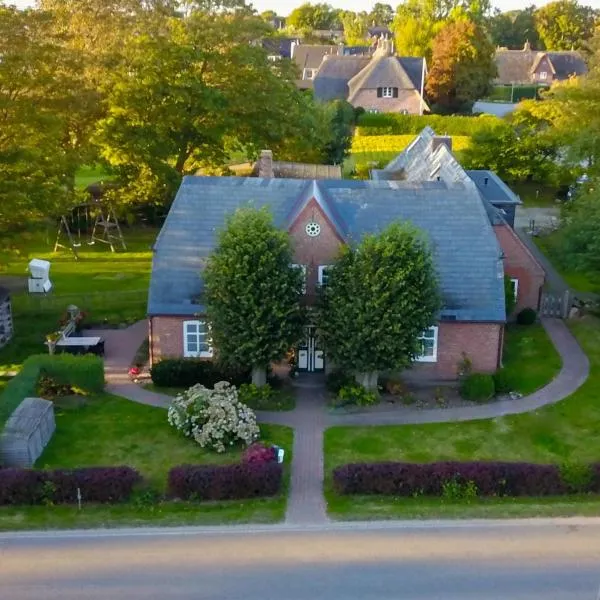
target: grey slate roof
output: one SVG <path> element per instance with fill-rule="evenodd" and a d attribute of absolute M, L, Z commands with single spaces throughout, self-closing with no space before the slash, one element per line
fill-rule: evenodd
<path fill-rule="evenodd" d="M 505 205 L 522 204 L 519 198 L 494 172 L 487 170 L 467 170 L 466 173 L 474 182 L 482 196 L 489 202 L 495 205 L 501 204 Z"/>
<path fill-rule="evenodd" d="M 292 43 L 299 43 L 298 38 L 282 37 L 278 37 L 264 38 L 261 43 L 263 48 L 271 55 L 278 55 L 284 58 L 291 58 Z"/>
<path fill-rule="evenodd" d="M 357 56 L 326 56 L 323 61 L 313 82 L 313 86 L 315 98 L 324 101 L 328 101 L 336 99 L 346 99 L 349 93 L 348 86 L 349 80 L 362 70 L 371 60 L 369 56 L 355 55 Z"/>
<path fill-rule="evenodd" d="M 424 231 L 430 242 L 435 259 L 443 300 L 440 318 L 469 321 L 504 321 L 504 287 L 500 249 L 481 199 L 473 186 L 439 181 L 421 182 L 269 179 L 226 177 L 185 177 L 155 244 L 148 307 L 149 315 L 188 315 L 202 312 L 204 307 L 198 298 L 202 292 L 201 271 L 216 242 L 218 230 L 223 227 L 227 216 L 242 206 L 269 206 L 277 226 L 288 228 L 309 199 L 314 197 L 344 239 L 352 243 L 367 233 L 376 232 L 395 220 L 409 221 Z"/>
<path fill-rule="evenodd" d="M 301 44 L 294 47 L 292 58 L 301 71 L 303 68 L 318 69 L 325 55 L 338 55 L 339 51 L 339 47 L 335 45 L 309 45 Z"/>

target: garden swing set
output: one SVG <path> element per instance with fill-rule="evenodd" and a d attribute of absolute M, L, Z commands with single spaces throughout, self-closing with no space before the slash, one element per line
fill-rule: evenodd
<path fill-rule="evenodd" d="M 123 250 L 127 250 L 126 245 L 115 211 L 111 204 L 98 201 L 94 201 L 76 205 L 67 213 L 60 216 L 59 221 L 57 235 L 54 247 L 54 253 L 60 248 L 71 250 L 76 260 L 79 260 L 78 249 L 84 245 L 94 245 L 98 242 L 108 245 L 113 253 L 119 245 Z"/>

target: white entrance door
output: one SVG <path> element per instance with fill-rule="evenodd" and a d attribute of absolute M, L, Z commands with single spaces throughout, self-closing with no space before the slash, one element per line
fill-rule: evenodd
<path fill-rule="evenodd" d="M 306 338 L 298 347 L 298 370 L 308 372 L 318 372 L 324 370 L 324 353 L 319 347 L 316 335 L 316 328 L 312 326 L 307 327 Z"/>

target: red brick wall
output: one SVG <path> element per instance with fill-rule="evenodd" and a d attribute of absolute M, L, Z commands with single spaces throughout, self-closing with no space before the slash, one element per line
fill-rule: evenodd
<path fill-rule="evenodd" d="M 307 273 L 307 280 L 306 291 L 308 296 L 314 295 L 316 285 L 318 281 L 318 265 L 324 265 L 333 264 L 338 256 L 343 240 L 338 236 L 334 227 L 320 208 L 319 204 L 312 198 L 300 214 L 292 224 L 289 230 L 294 251 L 294 263 L 306 265 Z M 322 227 L 319 235 L 315 237 L 308 236 L 305 230 L 306 224 L 312 221 L 317 223 Z"/>
<path fill-rule="evenodd" d="M 398 98 L 377 98 L 377 89 L 365 89 L 359 91 L 352 100 L 352 105 L 356 107 L 361 107 L 367 110 L 377 110 L 381 112 L 400 112 L 403 110 L 407 110 L 409 114 L 419 114 L 420 102 L 420 97 L 418 92 L 414 90 L 405 90 L 399 89 L 398 94 Z"/>
<path fill-rule="evenodd" d="M 413 374 L 418 377 L 441 379 L 456 379 L 459 364 L 463 359 L 463 352 L 472 362 L 473 371 L 493 373 L 498 367 L 503 339 L 503 325 L 494 323 L 464 323 L 442 322 L 438 324 L 438 354 L 436 363 L 415 363 L 410 372 L 406 373 L 408 378 Z"/>
<path fill-rule="evenodd" d="M 194 317 L 156 316 L 150 318 L 150 355 L 153 364 L 164 358 L 174 358 L 183 357 L 183 322 Z"/>
<path fill-rule="evenodd" d="M 507 225 L 495 225 L 494 229 L 499 243 L 505 255 L 504 264 L 505 275 L 519 280 L 515 313 L 526 307 L 537 309 L 539 305 L 540 291 L 545 279 L 545 272 L 541 266 L 518 237 L 512 228 Z"/>

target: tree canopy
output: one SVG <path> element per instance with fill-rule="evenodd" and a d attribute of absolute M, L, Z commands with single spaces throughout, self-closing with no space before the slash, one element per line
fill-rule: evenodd
<path fill-rule="evenodd" d="M 434 323 L 435 314 L 439 307 L 436 273 L 428 244 L 421 233 L 405 224 L 394 223 L 378 234 L 366 236 L 356 247 L 346 246 L 328 274 L 328 282 L 321 295 L 319 317 L 319 329 L 328 358 L 336 365 L 354 374 L 359 382 L 370 389 L 377 385 L 377 371 L 399 369 L 409 365 L 414 358 L 422 353 L 419 338 L 423 331 Z"/>
<path fill-rule="evenodd" d="M 313 4 L 305 3 L 292 10 L 286 21 L 287 26 L 298 32 L 303 32 L 308 33 L 315 30 L 324 30 L 332 28 L 337 25 L 338 12 L 333 9 L 329 4 L 323 3 L 317 3 Z"/>
<path fill-rule="evenodd" d="M 593 35 L 597 14 L 591 7 L 581 5 L 575 0 L 558 0 L 549 3 L 537 10 L 535 14 L 536 28 L 540 38 L 546 49 L 553 50 L 569 50 L 581 48 L 584 44 Z"/>
<path fill-rule="evenodd" d="M 490 91 L 491 83 L 497 72 L 494 57 L 494 48 L 480 25 L 470 20 L 460 19 L 449 23 L 442 28 L 434 39 L 431 64 L 426 85 L 427 94 L 431 101 L 443 110 L 453 111 L 469 109 L 475 100 L 483 97 Z"/>
<path fill-rule="evenodd" d="M 282 359 L 288 350 L 300 341 L 303 334 L 304 314 L 299 302 L 303 285 L 302 272 L 292 267 L 292 249 L 288 233 L 275 227 L 269 212 L 244 207 L 230 217 L 224 229 L 219 235 L 218 244 L 203 273 L 209 321 L 218 360 L 233 367 L 253 367 L 253 382 L 260 386 L 265 383 L 266 369 L 270 362 Z"/>

